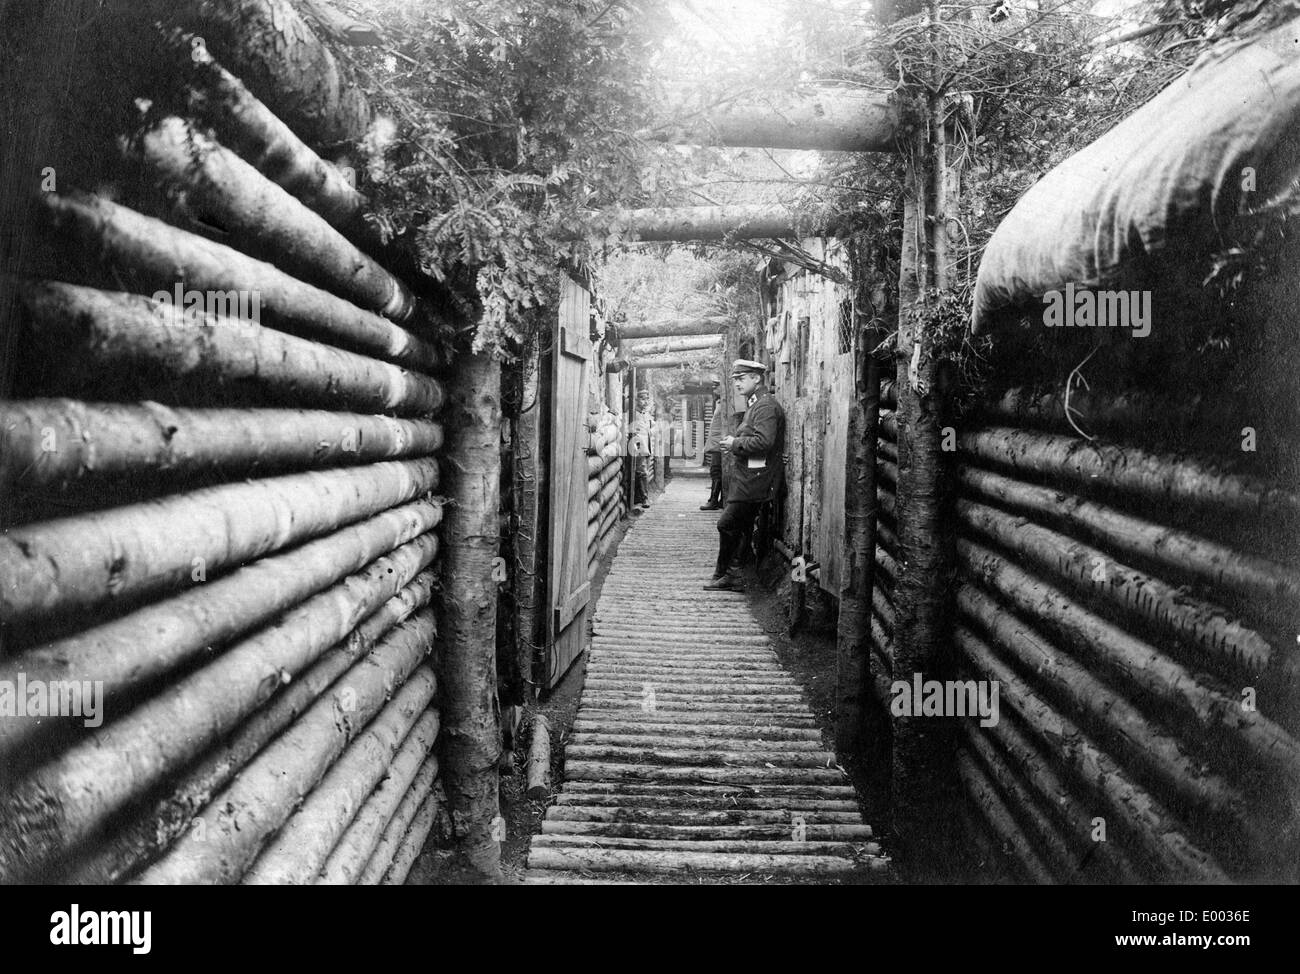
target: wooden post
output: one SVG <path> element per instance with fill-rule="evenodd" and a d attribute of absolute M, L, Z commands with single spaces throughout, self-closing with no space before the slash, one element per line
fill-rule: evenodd
<path fill-rule="evenodd" d="M 449 501 L 443 524 L 442 586 L 439 619 L 441 646 L 439 665 L 443 729 L 440 739 L 441 763 L 455 837 L 467 865 L 489 882 L 500 878 L 498 763 L 500 740 L 497 715 L 496 622 L 497 583 L 492 578 L 497 555 L 500 466 L 500 364 L 486 354 L 459 356 L 452 374 L 446 422 L 445 479 L 443 489 Z"/>
<path fill-rule="evenodd" d="M 894 680 L 910 683 L 918 674 L 922 680 L 945 679 L 951 666 L 951 584 L 954 568 L 953 529 L 941 441 L 946 411 L 935 359 L 928 344 L 932 338 L 913 315 L 928 305 L 928 288 L 947 286 L 946 249 L 932 217 L 945 211 L 946 165 L 942 120 L 942 95 L 926 108 L 940 121 L 939 132 L 919 133 L 906 180 L 903 256 L 900 278 L 897 360 L 898 481 L 897 491 L 899 579 L 895 588 Z M 954 744 L 946 720 L 913 715 L 893 717 L 892 789 L 894 826 L 916 880 L 943 862 L 951 818 L 947 813 L 954 774 Z M 938 22 L 938 2 L 927 0 L 931 25 Z"/>
<path fill-rule="evenodd" d="M 528 757 L 526 793 L 528 797 L 535 800 L 545 798 L 548 792 L 550 773 L 550 729 L 548 719 L 538 712 L 533 718 L 531 738 Z"/>
<path fill-rule="evenodd" d="M 517 665 L 519 673 L 527 676 L 533 673 L 539 641 L 540 618 L 538 612 L 541 591 L 538 576 L 538 546 L 540 523 L 540 505 L 545 479 L 545 454 L 541 444 L 542 401 L 540 395 L 540 353 L 536 346 L 530 345 L 523 356 L 519 372 L 520 402 L 514 439 L 514 480 L 516 523 L 515 551 L 517 562 L 515 576 L 514 600 L 516 605 Z"/>
<path fill-rule="evenodd" d="M 835 726 L 837 748 L 857 751 L 863 743 L 864 711 L 869 691 L 869 656 L 870 620 L 875 554 L 876 501 L 875 470 L 881 364 L 871 351 L 873 331 L 862 334 L 860 353 L 861 366 L 858 395 L 850 408 L 847 436 L 851 451 L 846 468 L 845 510 L 847 571 L 841 595 L 838 621 Z"/>

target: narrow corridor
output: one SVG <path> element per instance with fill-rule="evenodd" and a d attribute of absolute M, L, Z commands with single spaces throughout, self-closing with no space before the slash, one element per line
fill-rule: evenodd
<path fill-rule="evenodd" d="M 624 537 L 597 605 L 585 687 L 572 734 L 566 745 L 564 784 L 531 847 L 526 883 L 600 882 L 605 879 L 653 881 L 670 873 L 679 882 L 685 872 L 749 882 L 858 881 L 889 868 L 869 825 L 863 824 L 854 789 L 823 740 L 798 684 L 784 670 L 742 593 L 702 591 L 716 553 L 715 513 L 697 509 L 707 491 L 698 479 L 678 477 Z"/>

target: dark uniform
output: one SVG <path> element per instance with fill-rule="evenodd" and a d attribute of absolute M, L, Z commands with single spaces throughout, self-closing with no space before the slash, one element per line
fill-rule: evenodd
<path fill-rule="evenodd" d="M 785 418 L 783 410 L 774 397 L 763 388 L 750 396 L 746 413 L 734 436 L 730 451 L 734 459 L 731 481 L 727 493 L 726 504 L 717 524 L 720 535 L 719 553 L 714 577 L 725 575 L 739 551 L 742 540 L 748 533 L 763 502 L 775 499 L 784 482 L 783 459 L 785 432 Z"/>

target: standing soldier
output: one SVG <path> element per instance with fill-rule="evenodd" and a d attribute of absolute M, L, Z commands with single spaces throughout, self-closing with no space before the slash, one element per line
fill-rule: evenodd
<path fill-rule="evenodd" d="M 709 467 L 711 482 L 710 494 L 706 504 L 699 508 L 704 511 L 719 510 L 723 507 L 721 438 L 721 434 L 724 424 L 724 414 L 721 408 L 720 390 L 721 382 L 713 377 L 713 406 L 711 416 L 709 421 L 704 453 L 705 461 Z"/>
<path fill-rule="evenodd" d="M 784 481 L 783 464 L 785 417 L 781 407 L 765 387 L 766 366 L 757 361 L 738 359 L 734 364 L 731 376 L 735 390 L 747 400 L 747 411 L 735 435 L 720 439 L 721 448 L 731 453 L 735 461 L 725 506 L 717 525 L 720 536 L 719 553 L 712 580 L 703 586 L 707 590 L 743 590 L 743 585 L 732 563 L 763 502 L 775 499 Z"/>
<path fill-rule="evenodd" d="M 634 458 L 634 515 L 640 514 L 649 507 L 649 484 L 654 476 L 654 462 L 653 451 L 655 427 L 650 391 L 642 389 L 637 396 L 637 408 L 629 438 L 630 452 Z"/>

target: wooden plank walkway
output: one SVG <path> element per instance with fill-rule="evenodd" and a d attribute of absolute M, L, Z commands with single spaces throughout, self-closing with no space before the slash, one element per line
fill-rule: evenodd
<path fill-rule="evenodd" d="M 697 478 L 678 477 L 624 537 L 600 595 L 584 692 L 565 752 L 565 782 L 530 849 L 524 883 L 669 882 L 695 876 L 725 882 L 858 882 L 879 877 L 889 867 L 861 816 L 853 787 L 824 745 L 812 712 L 740 593 L 703 591 L 717 553 L 716 512 L 699 512 L 708 487 Z"/>

